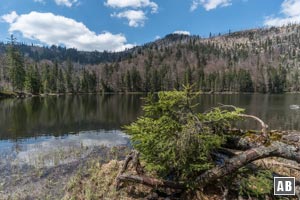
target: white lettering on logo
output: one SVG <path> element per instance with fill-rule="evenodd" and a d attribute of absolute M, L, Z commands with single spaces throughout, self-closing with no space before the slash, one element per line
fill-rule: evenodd
<path fill-rule="evenodd" d="M 292 182 L 291 181 L 287 181 L 286 180 L 285 191 L 292 191 Z"/>
<path fill-rule="evenodd" d="M 281 191 L 283 192 L 284 190 L 283 181 L 278 181 L 277 190 L 278 192 Z"/>

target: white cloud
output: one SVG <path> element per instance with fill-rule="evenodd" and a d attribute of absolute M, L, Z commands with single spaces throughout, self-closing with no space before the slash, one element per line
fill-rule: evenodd
<path fill-rule="evenodd" d="M 143 8 L 150 7 L 152 13 L 156 13 L 158 9 L 158 5 L 156 3 L 149 0 L 107 0 L 105 4 L 107 6 L 114 8 L 135 8 L 135 9 L 139 8 Z"/>
<path fill-rule="evenodd" d="M 196 10 L 199 6 L 203 6 L 207 12 L 208 11 L 218 8 L 216 7 L 223 7 L 230 6 L 231 4 L 231 0 L 193 0 L 190 9 L 192 11 Z"/>
<path fill-rule="evenodd" d="M 290 17 L 299 16 L 300 14 L 300 0 L 286 0 L 282 3 L 281 7 L 282 5 L 282 10 L 281 12 L 285 14 L 287 16 L 292 16 Z"/>
<path fill-rule="evenodd" d="M 120 18 L 126 18 L 128 21 L 129 26 L 134 27 L 144 26 L 144 23 L 147 18 L 144 12 L 140 10 L 136 11 L 137 10 L 129 10 L 122 12 L 118 13 L 114 13 L 110 16 Z"/>
<path fill-rule="evenodd" d="M 34 0 L 34 2 L 36 2 L 40 3 L 45 4 L 45 1 L 43 0 Z"/>
<path fill-rule="evenodd" d="M 191 7 L 190 6 L 190 11 L 193 11 L 197 9 L 199 5 L 200 4 L 198 0 L 193 0 Z"/>
<path fill-rule="evenodd" d="M 55 3 L 58 5 L 63 6 L 72 7 L 73 5 L 74 4 L 78 1 L 76 0 L 55 0 Z"/>
<path fill-rule="evenodd" d="M 191 35 L 189 31 L 177 30 L 179 31 L 174 31 L 173 34 L 186 35 Z"/>
<path fill-rule="evenodd" d="M 158 11 L 158 5 L 154 2 L 150 0 L 106 0 L 105 5 L 112 8 L 120 10 L 111 14 L 111 17 L 122 18 L 126 18 L 128 21 L 128 25 L 132 27 L 135 27 L 144 26 L 145 22 L 147 19 L 146 13 L 150 9 L 152 14 L 157 13 Z"/>
<path fill-rule="evenodd" d="M 264 25 L 271 26 L 281 26 L 289 24 L 300 23 L 300 16 L 296 16 L 294 17 L 278 18 L 267 17 L 264 23 Z"/>
<path fill-rule="evenodd" d="M 62 16 L 55 15 L 52 13 L 41 13 L 33 11 L 28 14 L 18 15 L 12 12 L 11 14 L 2 16 L 5 21 L 10 24 L 9 32 L 22 32 L 23 37 L 34 40 L 37 40 L 48 45 L 64 45 L 68 48 L 76 48 L 79 50 L 94 51 L 92 50 L 104 51 L 102 50 L 115 51 L 120 51 L 134 46 L 130 44 L 126 44 L 126 37 L 121 34 L 113 34 L 109 32 L 105 32 L 98 34 L 90 30 L 82 23 L 66 17 Z M 12 18 L 6 17 L 10 15 L 16 15 L 17 17 Z"/>
<path fill-rule="evenodd" d="M 157 36 L 156 35 L 154 39 L 157 40 L 162 38 L 158 35 Z"/>
<path fill-rule="evenodd" d="M 300 0 L 284 0 L 284 1 L 281 5 L 281 13 L 285 16 L 281 17 L 267 17 L 264 22 L 264 25 L 271 26 L 281 26 L 293 23 L 300 23 Z"/>
<path fill-rule="evenodd" d="M 17 13 L 15 12 L 17 11 L 13 11 L 9 14 L 8 14 L 1 16 L 1 19 L 5 22 L 9 23 L 13 23 L 18 17 Z"/>

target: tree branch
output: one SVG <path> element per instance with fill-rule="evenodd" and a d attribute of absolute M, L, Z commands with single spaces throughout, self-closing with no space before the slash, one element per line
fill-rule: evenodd
<path fill-rule="evenodd" d="M 143 168 L 140 163 L 139 156 L 139 152 L 135 150 L 132 150 L 126 157 L 124 163 L 118 175 L 117 174 L 116 182 L 116 186 L 117 190 L 120 189 L 121 185 L 121 181 L 120 178 L 123 173 L 125 173 L 128 168 L 130 162 L 133 161 L 133 166 L 138 175 L 140 175 L 144 173 Z"/>
<path fill-rule="evenodd" d="M 118 177 L 118 179 L 121 181 L 126 182 L 130 182 L 142 184 L 153 188 L 165 188 L 178 189 L 182 190 L 187 188 L 186 187 L 183 183 L 181 183 L 170 181 L 157 179 L 142 175 L 142 176 L 127 174 L 123 174 Z"/>
<path fill-rule="evenodd" d="M 199 186 L 199 188 L 202 188 L 208 184 L 218 179 L 220 179 L 230 174 L 236 172 L 240 168 L 254 161 L 269 157 L 279 157 L 295 161 L 300 163 L 300 154 L 299 149 L 291 145 L 288 145 L 281 142 L 275 142 L 268 146 L 262 146 L 248 150 L 237 155 L 232 158 L 225 161 L 224 164 L 215 167 L 207 171 L 198 177 L 196 178 L 196 182 Z M 127 174 L 120 174 L 117 178 L 119 182 L 132 182 L 142 184 L 150 187 L 157 188 L 185 189 L 187 187 L 182 183 L 181 183 L 153 178 L 147 176 L 143 176 Z"/>
<path fill-rule="evenodd" d="M 268 125 L 264 123 L 261 119 L 255 116 L 251 115 L 243 114 L 239 114 L 238 116 L 246 118 L 251 118 L 259 122 L 262 127 L 261 133 L 262 132 L 264 138 L 268 138 L 267 130 L 268 126 Z"/>
<path fill-rule="evenodd" d="M 263 146 L 256 148 L 248 150 L 226 161 L 223 165 L 215 167 L 212 169 L 207 171 L 198 177 L 197 177 L 196 181 L 199 185 L 200 188 L 204 187 L 205 185 L 232 173 L 236 171 L 240 168 L 254 161 L 265 158 L 270 157 L 280 157 L 298 162 L 300 164 L 300 152 L 296 147 L 279 142 L 275 142 L 267 147 Z"/>
<path fill-rule="evenodd" d="M 260 123 L 261 127 L 262 125 L 262 129 L 261 131 L 263 135 L 264 138 L 268 139 L 267 128 L 268 130 L 268 125 L 259 118 L 253 115 L 241 114 L 238 115 L 238 116 L 246 118 L 250 118 L 255 120 Z M 225 107 L 229 108 L 232 108 L 236 110 L 237 108 L 237 107 L 232 105 L 228 105 L 220 104 L 220 108 L 224 108 L 222 107 L 227 108 Z"/>

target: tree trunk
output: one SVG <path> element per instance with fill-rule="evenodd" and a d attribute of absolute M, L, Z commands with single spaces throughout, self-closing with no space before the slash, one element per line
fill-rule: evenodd
<path fill-rule="evenodd" d="M 275 142 L 270 145 L 251 149 L 244 152 L 226 161 L 223 165 L 215 167 L 207 171 L 198 177 L 197 177 L 196 181 L 199 185 L 199 187 L 204 187 L 205 185 L 232 173 L 236 171 L 240 168 L 256 160 L 257 160 L 269 157 L 279 157 L 295 161 L 300 163 L 300 152 L 296 147 L 279 142 Z"/>

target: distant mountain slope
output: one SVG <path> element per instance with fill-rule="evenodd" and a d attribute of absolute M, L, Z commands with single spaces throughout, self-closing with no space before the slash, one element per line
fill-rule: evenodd
<path fill-rule="evenodd" d="M 300 25 L 290 25 L 284 27 L 255 29 L 230 33 L 224 35 L 212 36 L 208 38 L 202 38 L 198 36 L 171 34 L 159 40 L 122 52 L 113 53 L 105 52 L 83 52 L 72 49 L 67 49 L 60 47 L 52 47 L 48 48 L 20 45 L 19 49 L 25 56 L 29 63 L 37 62 L 41 73 L 45 62 L 51 67 L 56 60 L 65 71 L 67 59 L 71 60 L 76 69 L 82 69 L 72 75 L 80 84 L 84 78 L 83 70 L 95 74 L 96 83 L 95 90 L 100 91 L 128 92 L 170 90 L 174 88 L 180 89 L 183 84 L 194 84 L 196 89 L 208 92 L 268 92 L 275 93 L 300 91 Z M 0 51 L 2 57 L 6 45 L 0 44 Z"/>
<path fill-rule="evenodd" d="M 68 59 L 70 59 L 72 62 L 84 64 L 95 64 L 103 62 L 110 62 L 122 59 L 127 57 L 130 53 L 130 51 L 118 52 L 119 53 L 105 52 L 100 52 L 96 51 L 92 52 L 77 51 L 76 49 L 67 49 L 63 47 L 52 46 L 50 47 L 43 47 L 31 45 L 21 44 L 17 44 L 18 48 L 26 57 L 30 58 L 35 61 L 50 60 L 53 62 L 57 61 L 58 62 L 62 62 Z M 0 42 L 0 54 L 4 54 L 8 45 Z"/>
<path fill-rule="evenodd" d="M 152 43 L 145 45 L 146 48 L 134 53 L 131 58 L 116 63 L 121 69 L 132 70 L 136 69 L 140 72 L 143 85 L 152 85 L 152 90 L 167 90 L 174 87 L 180 89 L 181 83 L 191 83 L 195 84 L 197 88 L 205 91 L 236 92 L 267 92 L 278 93 L 286 91 L 299 91 L 300 33 L 300 25 L 292 25 L 284 27 L 256 29 L 231 33 L 204 39 L 197 36 L 169 35 L 162 39 Z M 106 79 L 109 85 L 114 85 L 114 89 L 118 87 L 114 81 L 117 77 Z M 119 74 L 115 71 L 110 74 Z M 127 73 L 123 70 L 121 74 Z M 132 89 L 135 90 L 133 84 Z M 114 67 L 107 67 L 110 69 Z"/>

